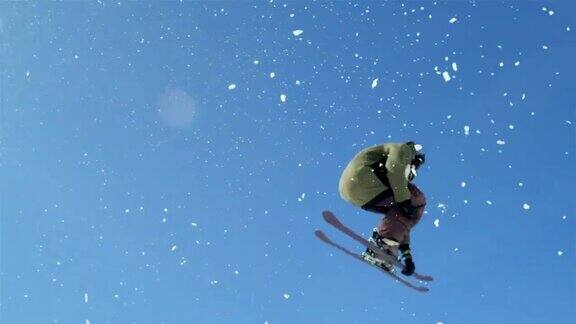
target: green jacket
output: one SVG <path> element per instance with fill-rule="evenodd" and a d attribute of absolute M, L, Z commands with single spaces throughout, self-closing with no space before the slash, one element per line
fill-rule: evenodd
<path fill-rule="evenodd" d="M 407 186 L 409 181 L 407 176 L 410 165 L 416 155 L 416 151 L 413 144 L 401 143 L 386 143 L 365 149 L 358 153 L 349 163 L 343 172 L 339 184 L 339 191 L 342 198 L 347 201 L 357 206 L 361 207 L 373 199 L 379 194 L 388 189 L 392 190 L 395 202 L 402 202 L 412 198 Z M 375 163 L 385 161 L 386 174 L 391 188 L 382 183 L 375 175 L 372 167 Z"/>

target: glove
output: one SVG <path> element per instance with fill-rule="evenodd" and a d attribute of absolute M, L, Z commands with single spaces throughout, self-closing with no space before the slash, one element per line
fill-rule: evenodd
<path fill-rule="evenodd" d="M 402 212 L 403 216 L 407 217 L 407 218 L 411 219 L 414 217 L 414 213 L 416 209 L 417 208 L 413 206 L 410 199 L 408 199 L 398 204 L 398 206 Z"/>
<path fill-rule="evenodd" d="M 414 273 L 415 269 L 415 265 L 413 261 L 410 248 L 408 244 L 403 244 L 399 246 L 399 250 L 401 251 L 401 259 L 403 262 L 404 267 L 403 268 L 401 272 L 403 274 L 407 276 L 411 276 Z"/>
<path fill-rule="evenodd" d="M 415 269 L 415 265 L 411 257 L 409 258 L 405 258 L 404 261 L 404 266 L 401 272 L 403 274 L 407 276 L 411 276 L 414 273 Z"/>

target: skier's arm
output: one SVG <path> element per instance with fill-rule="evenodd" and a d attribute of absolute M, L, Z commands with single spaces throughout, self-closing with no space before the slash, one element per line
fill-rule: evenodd
<path fill-rule="evenodd" d="M 410 162 L 410 152 L 406 152 L 409 148 L 405 145 L 403 145 L 399 148 L 390 148 L 386 162 L 387 175 L 391 189 L 393 192 L 395 202 L 402 202 L 410 199 L 411 195 L 408 189 L 408 179 L 406 178 L 405 171 Z"/>

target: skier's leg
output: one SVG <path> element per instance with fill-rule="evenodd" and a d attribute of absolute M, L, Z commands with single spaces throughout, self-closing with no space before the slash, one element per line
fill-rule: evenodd
<path fill-rule="evenodd" d="M 402 243 L 410 231 L 420 220 L 424 212 L 426 202 L 424 194 L 415 185 L 409 182 L 408 187 L 412 195 L 411 202 L 413 206 L 418 206 L 414 212 L 413 216 L 410 218 L 406 217 L 401 209 L 394 204 L 390 207 L 387 210 L 384 217 L 382 217 L 378 226 L 378 232 L 380 236 L 393 239 Z"/>

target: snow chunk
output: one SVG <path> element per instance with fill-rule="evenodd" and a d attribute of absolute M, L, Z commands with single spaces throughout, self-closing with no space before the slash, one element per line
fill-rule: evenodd
<path fill-rule="evenodd" d="M 304 193 L 302 193 L 300 197 L 298 199 L 299 202 L 302 202 L 305 198 L 306 194 Z"/>
<path fill-rule="evenodd" d="M 376 78 L 372 81 L 371 87 L 373 90 L 376 86 L 377 88 L 378 82 L 378 80 L 380 79 Z"/>
<path fill-rule="evenodd" d="M 286 100 L 287 96 L 285 94 L 281 94 L 280 97 L 280 99 L 282 103 L 286 102 Z"/>
<path fill-rule="evenodd" d="M 286 293 L 284 293 L 283 296 L 285 299 L 289 299 L 290 298 L 290 294 Z"/>
<path fill-rule="evenodd" d="M 228 90 L 232 90 L 236 89 L 236 84 L 231 83 L 233 84 L 228 85 Z"/>
<path fill-rule="evenodd" d="M 530 209 L 530 205 L 526 203 L 523 204 L 523 209 L 527 210 Z"/>
<path fill-rule="evenodd" d="M 447 82 L 451 80 L 451 76 L 450 76 L 449 72 L 445 71 L 441 73 L 443 74 L 442 75 L 443 77 L 445 82 Z"/>
<path fill-rule="evenodd" d="M 439 221 L 439 219 L 435 219 L 434 221 L 434 225 L 437 229 L 439 226 L 440 219 Z"/>
<path fill-rule="evenodd" d="M 450 24 L 455 24 L 453 23 L 457 22 L 457 18 L 456 17 L 452 17 L 449 21 Z"/>
<path fill-rule="evenodd" d="M 499 145 L 504 145 L 507 143 L 503 140 L 498 140 L 495 142 Z"/>
<path fill-rule="evenodd" d="M 452 68 L 454 72 L 457 72 L 458 71 L 458 67 L 456 62 L 453 62 L 452 64 Z"/>
<path fill-rule="evenodd" d="M 437 208 L 439 208 L 441 212 L 441 213 L 445 213 L 447 209 L 446 205 L 442 203 L 439 203 L 437 206 Z"/>
<path fill-rule="evenodd" d="M 467 125 L 465 125 L 464 128 L 464 133 L 465 135 L 469 135 L 470 127 Z"/>
<path fill-rule="evenodd" d="M 300 36 L 303 32 L 303 30 L 297 29 L 298 30 L 293 30 L 293 32 L 292 32 L 294 36 Z"/>

